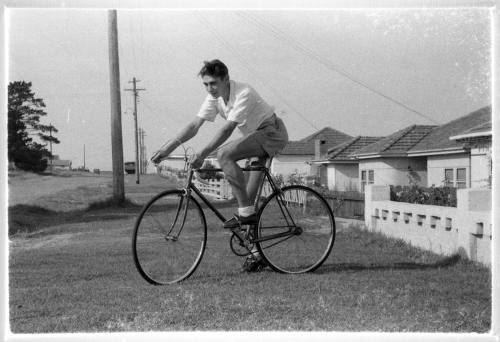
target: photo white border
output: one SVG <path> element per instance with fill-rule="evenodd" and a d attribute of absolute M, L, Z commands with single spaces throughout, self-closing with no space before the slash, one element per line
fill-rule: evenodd
<path fill-rule="evenodd" d="M 2 2 L 0 13 L 3 32 L 1 39 L 2 53 L 0 59 L 3 66 L 1 72 L 2 78 L 0 103 L 2 107 L 2 122 L 0 143 L 2 147 L 7 146 L 7 114 L 8 54 L 8 12 L 10 8 L 85 9 L 172 9 L 211 9 L 216 10 L 233 9 L 286 9 L 305 10 L 322 8 L 341 9 L 370 9 L 475 8 L 489 8 L 492 12 L 492 76 L 493 160 L 494 170 L 498 170 L 500 166 L 499 148 L 495 138 L 500 135 L 500 93 L 498 83 L 500 76 L 499 66 L 500 50 L 499 45 L 500 19 L 498 8 L 498 1 L 492 0 L 363 0 L 310 0 L 306 2 L 301 0 L 280 1 L 276 0 L 221 0 L 213 1 L 191 0 L 173 0 L 169 1 L 151 0 L 58 0 L 8 0 Z M 191 341 L 200 339 L 214 341 L 266 341 L 271 339 L 275 341 L 306 340 L 310 342 L 330 340 L 341 341 L 423 341 L 499 341 L 500 329 L 500 303 L 499 296 L 500 272 L 500 238 L 493 232 L 492 243 L 492 330 L 487 334 L 451 333 L 447 334 L 433 333 L 385 333 L 363 332 L 342 333 L 330 332 L 202 332 L 122 333 L 28 334 L 11 334 L 8 328 L 8 243 L 7 220 L 7 155 L 6 148 L 2 148 L 0 155 L 1 160 L 0 179 L 0 203 L 2 207 L 1 223 L 1 236 L 2 246 L 0 256 L 1 287 L 0 296 L 0 339 L 7 341 L 86 341 L 91 339 L 97 341 L 107 341 L 111 339 L 119 341 L 165 340 L 174 341 Z M 498 172 L 493 172 L 493 229 L 496 233 L 500 224 L 500 210 L 494 210 L 500 206 L 500 193 L 498 189 L 500 177 Z"/>

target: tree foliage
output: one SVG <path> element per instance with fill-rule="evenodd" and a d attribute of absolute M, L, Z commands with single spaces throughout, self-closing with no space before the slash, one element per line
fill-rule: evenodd
<path fill-rule="evenodd" d="M 44 157 L 52 158 L 52 154 L 46 148 L 47 143 L 54 143 L 58 145 L 59 141 L 53 134 L 59 131 L 52 125 L 45 125 L 40 122 L 41 118 L 47 115 L 44 109 L 45 105 L 44 101 L 40 98 L 35 97 L 35 93 L 31 89 L 32 83 L 23 81 L 10 82 L 8 88 L 8 158 L 9 162 L 14 162 L 16 166 L 22 169 L 38 172 L 42 171 L 47 167 L 47 162 Z M 34 140 L 35 137 L 38 141 Z"/>

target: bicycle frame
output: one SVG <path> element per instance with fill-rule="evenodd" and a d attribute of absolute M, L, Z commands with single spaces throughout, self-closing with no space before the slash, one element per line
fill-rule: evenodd
<path fill-rule="evenodd" d="M 191 191 L 197 195 L 217 217 L 221 222 L 225 222 L 227 219 L 201 192 L 193 183 L 194 172 L 201 172 L 205 171 L 218 172 L 223 172 L 223 170 L 219 168 L 215 169 L 205 169 L 201 168 L 196 170 L 190 169 L 189 170 L 185 188 L 186 194 L 186 200 L 188 201 L 185 208 L 187 209 L 189 201 L 191 195 Z M 277 192 L 280 193 L 280 189 L 275 184 L 267 167 L 261 165 L 257 166 L 252 166 L 241 168 L 244 171 L 258 171 L 264 173 L 257 192 L 254 204 L 256 206 L 256 210 L 259 210 L 258 202 L 262 194 L 264 184 L 266 179 L 269 183 L 273 192 Z M 286 232 L 270 235 L 264 238 L 250 238 L 248 235 L 248 230 L 245 238 L 251 243 L 266 241 L 282 237 L 286 237 L 294 234 L 292 229 L 288 232 Z M 288 226 L 296 227 L 292 217 L 288 212 L 287 208 L 282 204 L 283 198 L 278 202 L 281 211 L 286 221 Z M 176 222 L 177 220 L 179 212 L 178 210 L 175 220 Z M 241 239 L 243 238 L 237 234 L 236 235 Z M 290 225 L 289 219 L 292 221 Z M 179 207 L 180 210 L 181 205 Z"/>

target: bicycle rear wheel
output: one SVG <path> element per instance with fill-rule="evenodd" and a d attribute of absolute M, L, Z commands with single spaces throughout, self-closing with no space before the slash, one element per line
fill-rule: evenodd
<path fill-rule="evenodd" d="M 307 187 L 298 185 L 294 185 L 283 188 L 281 192 L 275 192 L 266 200 L 261 210 L 260 220 L 257 230 L 258 241 L 257 246 L 260 254 L 275 271 L 286 273 L 303 273 L 315 270 L 326 260 L 333 247 L 336 232 L 333 212 L 324 198 L 315 191 Z M 277 233 L 283 236 L 276 237 Z"/>
<path fill-rule="evenodd" d="M 192 197 L 188 200 L 183 190 L 170 190 L 158 194 L 145 205 L 135 224 L 132 246 L 135 265 L 142 277 L 150 283 L 156 285 L 162 285 L 175 283 L 184 280 L 194 272 L 201 260 L 205 249 L 207 232 L 205 216 L 198 202 Z"/>

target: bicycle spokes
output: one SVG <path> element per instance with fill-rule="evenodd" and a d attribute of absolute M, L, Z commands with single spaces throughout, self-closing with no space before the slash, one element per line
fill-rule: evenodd
<path fill-rule="evenodd" d="M 332 212 L 328 204 L 320 195 L 310 188 L 298 185 L 283 188 L 281 192 L 276 192 L 266 200 L 261 211 L 261 215 L 256 242 L 260 252 L 273 269 L 281 272 L 292 273 L 301 273 L 313 270 L 323 263 L 332 249 L 335 233 L 335 226 Z"/>
<path fill-rule="evenodd" d="M 141 275 L 149 282 L 153 284 L 167 284 L 181 281 L 192 274 L 201 260 L 206 243 L 206 222 L 202 209 L 195 199 L 185 200 L 183 191 L 177 190 L 163 192 L 151 200 L 144 208 L 136 222 L 133 243 L 134 261 Z"/>

